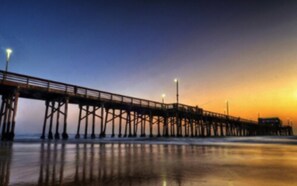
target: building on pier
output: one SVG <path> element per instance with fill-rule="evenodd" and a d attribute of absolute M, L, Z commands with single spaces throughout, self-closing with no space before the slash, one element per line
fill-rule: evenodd
<path fill-rule="evenodd" d="M 281 127 L 282 125 L 282 121 L 277 117 L 272 117 L 268 118 L 258 118 L 258 122 L 260 125 L 264 125 L 268 126 L 266 125 L 277 127 Z"/>

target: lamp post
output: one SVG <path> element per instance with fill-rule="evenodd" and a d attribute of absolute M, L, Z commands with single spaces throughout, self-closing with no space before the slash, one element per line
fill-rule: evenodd
<path fill-rule="evenodd" d="M 226 111 L 228 117 L 229 115 L 229 103 L 227 99 L 226 101 Z"/>
<path fill-rule="evenodd" d="M 178 91 L 179 93 L 178 84 L 178 79 L 176 78 L 175 77 L 174 81 L 176 84 L 176 96 L 177 106 L 179 102 L 179 95 Z"/>
<path fill-rule="evenodd" d="M 12 53 L 12 49 L 8 48 L 6 50 L 7 57 L 6 55 L 6 66 L 5 70 L 7 73 L 8 69 L 8 65 L 10 58 L 10 57 Z"/>
<path fill-rule="evenodd" d="M 177 137 L 181 137 L 182 135 L 181 121 L 179 115 L 178 111 L 179 109 L 179 95 L 178 91 L 179 93 L 178 84 L 178 79 L 176 78 L 175 77 L 174 81 L 176 84 L 176 110 L 177 108 L 176 113 L 176 126 L 177 124 L 176 128 L 177 132 L 176 130 L 176 135 Z"/>
<path fill-rule="evenodd" d="M 164 104 L 164 100 L 166 96 L 165 94 L 162 94 L 162 104 Z"/>

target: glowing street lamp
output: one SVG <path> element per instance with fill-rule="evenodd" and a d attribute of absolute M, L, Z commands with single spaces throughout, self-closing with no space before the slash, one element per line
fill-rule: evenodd
<path fill-rule="evenodd" d="M 7 56 L 6 59 L 6 68 L 5 70 L 7 73 L 8 69 L 8 65 L 10 58 L 11 55 L 13 51 L 11 50 L 13 49 L 7 48 L 6 51 Z"/>
<path fill-rule="evenodd" d="M 176 84 L 176 95 L 177 105 L 179 102 L 179 94 L 178 91 L 179 93 L 178 84 L 178 79 L 176 78 L 175 77 L 174 81 Z"/>
<path fill-rule="evenodd" d="M 164 100 L 166 96 L 165 94 L 162 94 L 162 104 L 164 104 Z"/>

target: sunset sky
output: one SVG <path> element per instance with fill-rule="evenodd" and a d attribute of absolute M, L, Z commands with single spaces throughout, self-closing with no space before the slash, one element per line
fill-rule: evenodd
<path fill-rule="evenodd" d="M 13 49 L 9 71 L 40 77 L 126 95 L 158 101 L 161 101 L 161 94 L 166 93 L 165 103 L 175 102 L 175 86 L 173 79 L 178 77 L 180 88 L 180 103 L 196 105 L 210 111 L 224 113 L 227 99 L 229 103 L 230 115 L 256 120 L 258 116 L 265 117 L 279 117 L 287 124 L 288 119 L 296 123 L 295 134 L 297 126 L 297 1 L 280 0 L 276 1 L 230 1 L 218 0 L 200 1 L 124 0 L 104 1 L 54 0 L 50 1 L 16 0 L 11 1 L 1 0 L 0 5 L 0 62 L 0 68 L 5 69 L 5 49 L 9 47 Z M 16 133 L 32 131 L 37 133 L 41 131 L 44 112 L 44 102 L 39 101 L 21 100 L 19 106 Z M 77 106 L 70 106 L 69 123 L 74 129 L 77 125 Z"/>

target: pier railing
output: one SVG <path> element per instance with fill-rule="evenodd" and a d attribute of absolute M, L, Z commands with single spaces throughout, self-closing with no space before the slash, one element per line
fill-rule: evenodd
<path fill-rule="evenodd" d="M 208 111 L 206 111 L 196 106 L 197 107 L 181 104 L 166 104 L 154 101 L 127 96 L 122 95 L 93 89 L 55 81 L 34 77 L 0 70 L 0 80 L 2 84 L 11 85 L 25 88 L 40 89 L 44 91 L 64 94 L 68 96 L 75 96 L 90 99 L 116 103 L 129 104 L 134 106 L 138 106 L 155 109 L 177 109 L 181 111 L 197 114 L 205 116 L 209 116 L 224 119 L 235 120 L 247 123 L 253 124 L 257 124 L 257 121 L 248 120 L 237 117 L 227 115 Z"/>
<path fill-rule="evenodd" d="M 0 79 L 3 84 L 16 84 L 21 87 L 30 88 L 37 88 L 42 89 L 49 92 L 55 92 L 67 95 L 74 96 L 103 101 L 110 101 L 114 102 L 127 104 L 138 105 L 143 107 L 163 109 L 161 108 L 167 108 L 167 104 L 163 104 L 159 102 L 143 99 L 127 96 L 112 93 L 88 88 L 64 83 L 35 77 L 25 75 L 9 72 L 7 72 L 0 70 Z"/>

